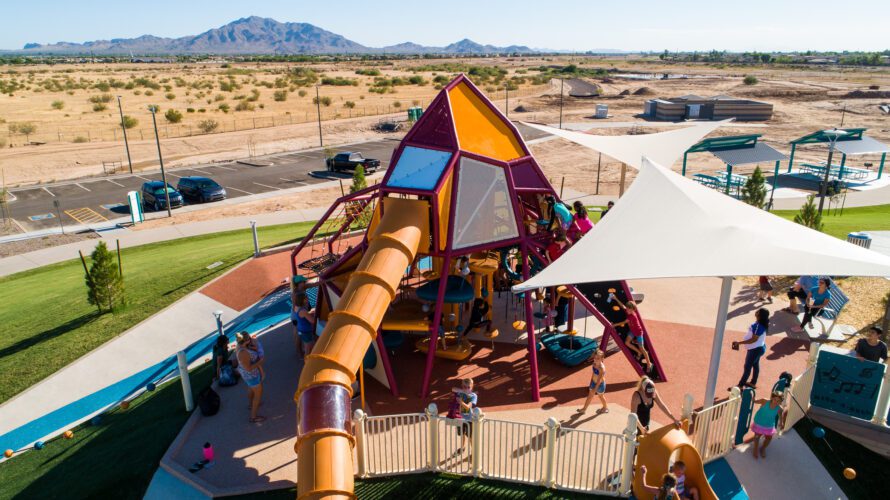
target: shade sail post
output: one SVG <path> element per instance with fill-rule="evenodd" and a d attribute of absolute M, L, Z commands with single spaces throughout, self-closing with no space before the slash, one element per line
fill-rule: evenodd
<path fill-rule="evenodd" d="M 773 184 L 772 185 L 772 189 L 770 194 L 770 198 L 769 202 L 767 206 L 767 210 L 771 211 L 772 207 L 773 207 L 774 195 L 777 188 L 777 182 L 779 174 L 780 165 L 781 161 L 777 160 L 775 163 Z"/>
<path fill-rule="evenodd" d="M 881 178 L 885 163 L 886 157 L 886 152 L 882 154 L 880 164 L 877 177 L 879 179 Z"/>
<path fill-rule="evenodd" d="M 684 152 L 683 159 L 681 175 L 685 178 L 687 163 L 688 150 L 687 152 Z"/>
<path fill-rule="evenodd" d="M 725 186 L 725 194 L 730 195 L 730 193 L 732 182 L 732 165 L 730 164 L 726 164 L 726 171 L 727 173 Z"/>
<path fill-rule="evenodd" d="M 733 277 L 729 276 L 723 276 L 722 281 L 721 290 L 710 361 L 703 407 L 706 408 L 713 406 L 719 368 L 724 335 L 732 286 Z"/>
<path fill-rule="evenodd" d="M 793 164 L 794 157 L 796 146 L 796 144 L 792 144 L 791 151 L 789 157 L 789 159 L 787 173 L 791 173 Z"/>

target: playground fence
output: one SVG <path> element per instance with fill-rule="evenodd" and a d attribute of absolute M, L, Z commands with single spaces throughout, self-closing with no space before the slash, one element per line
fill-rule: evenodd
<path fill-rule="evenodd" d="M 558 421 L 550 417 L 544 425 L 485 418 L 480 412 L 470 420 L 440 418 L 436 405 L 432 404 L 422 413 L 371 417 L 360 410 L 355 411 L 353 423 L 355 427 L 357 473 L 358 477 L 368 477 L 429 472 L 439 472 L 535 485 L 563 490 L 625 497 L 630 492 L 635 441 L 636 416 L 630 417 L 628 427 L 624 434 L 618 434 L 561 428 Z"/>
<path fill-rule="evenodd" d="M 733 449 L 733 440 L 737 426 L 741 402 L 740 392 L 738 388 L 733 388 L 729 400 L 693 413 L 694 430 L 691 436 L 695 447 L 699 452 L 704 463 L 723 457 Z"/>
<path fill-rule="evenodd" d="M 790 392 L 792 400 L 786 402 L 787 414 L 784 429 L 790 429 L 806 415 L 805 411 L 809 408 L 810 397 L 815 377 L 816 368 L 815 364 L 808 366 L 806 370 L 792 381 Z M 817 342 L 812 344 L 818 346 Z"/>

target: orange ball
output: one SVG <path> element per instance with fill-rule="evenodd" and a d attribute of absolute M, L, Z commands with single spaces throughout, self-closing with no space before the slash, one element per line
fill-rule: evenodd
<path fill-rule="evenodd" d="M 129 401 L 122 401 L 120 404 L 120 408 L 123 410 L 127 410 L 128 409 L 130 405 Z"/>
<path fill-rule="evenodd" d="M 13 456 L 14 452 L 12 449 L 7 449 L 6 451 L 5 449 L 4 456 L 7 458 L 9 458 Z"/>
<path fill-rule="evenodd" d="M 616 311 L 618 311 L 620 309 L 619 306 L 613 306 L 613 310 Z"/>
<path fill-rule="evenodd" d="M 843 470 L 843 474 L 846 479 L 851 480 L 855 479 L 857 474 L 855 470 L 852 468 L 846 468 Z"/>
<path fill-rule="evenodd" d="M 70 430 L 66 430 L 63 434 L 63 436 L 65 439 L 69 439 L 73 438 L 74 435 L 73 431 Z"/>

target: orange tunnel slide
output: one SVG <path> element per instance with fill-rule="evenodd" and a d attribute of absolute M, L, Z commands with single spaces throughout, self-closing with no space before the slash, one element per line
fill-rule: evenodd
<path fill-rule="evenodd" d="M 429 204 L 424 201 L 405 199 L 383 198 L 383 215 L 373 234 L 369 238 L 369 246 L 356 270 L 352 275 L 311 354 L 307 356 L 295 397 L 298 407 L 297 417 L 298 437 L 295 449 L 298 455 L 298 499 L 353 498 L 354 479 L 352 449 L 354 442 L 351 430 L 351 385 L 367 350 L 377 334 L 377 330 L 389 305 L 395 297 L 401 278 L 414 259 L 419 250 L 428 246 L 429 222 Z"/>
<path fill-rule="evenodd" d="M 642 500 L 648 500 L 655 497 L 644 490 L 640 466 L 647 466 L 646 482 L 651 486 L 660 486 L 662 475 L 668 472 L 669 463 L 681 459 L 686 465 L 686 483 L 687 487 L 693 486 L 698 488 L 700 500 L 719 500 L 716 494 L 710 486 L 705 473 L 701 457 L 684 429 L 676 429 L 672 424 L 653 431 L 639 438 L 634 474 L 633 491 L 635 498 Z"/>

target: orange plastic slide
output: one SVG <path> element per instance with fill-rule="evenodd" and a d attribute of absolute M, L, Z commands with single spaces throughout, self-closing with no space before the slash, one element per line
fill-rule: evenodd
<path fill-rule="evenodd" d="M 297 417 L 298 437 L 295 449 L 298 455 L 298 499 L 354 498 L 351 417 L 351 384 L 369 346 L 376 336 L 378 327 L 390 303 L 395 297 L 400 280 L 419 250 L 428 245 L 429 208 L 427 202 L 407 199 L 384 198 L 384 214 L 369 241 L 369 246 L 358 267 L 352 274 L 335 310 L 331 312 L 324 330 L 306 361 L 295 397 L 298 407 Z"/>
<path fill-rule="evenodd" d="M 684 429 L 678 429 L 671 424 L 653 431 L 639 438 L 634 475 L 633 492 L 636 499 L 647 500 L 653 499 L 654 495 L 645 491 L 643 487 L 640 466 L 645 465 L 647 469 L 646 482 L 651 486 L 660 486 L 662 477 L 668 470 L 670 462 L 680 460 L 686 464 L 686 487 L 698 487 L 700 500 L 719 500 L 717 496 L 709 484 L 705 474 L 701 457 Z M 688 429 L 687 422 L 684 428 Z"/>

